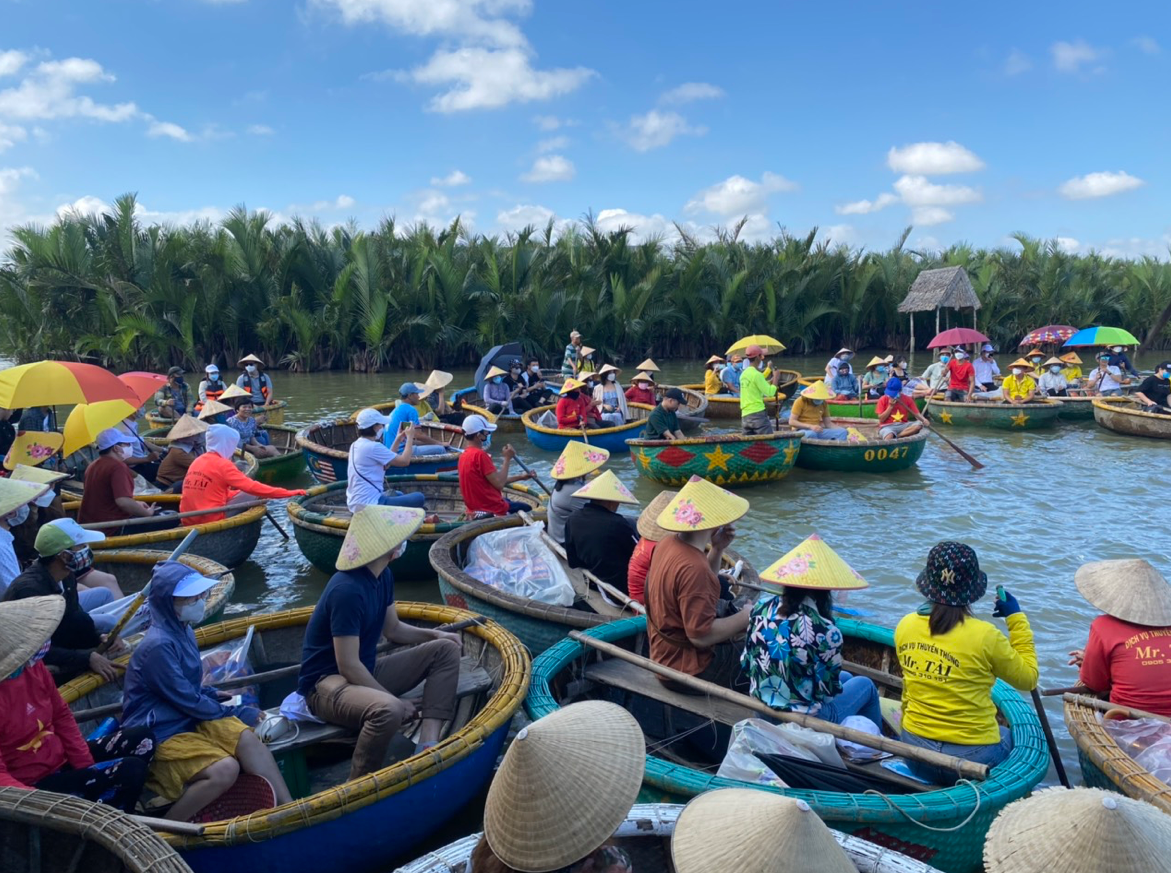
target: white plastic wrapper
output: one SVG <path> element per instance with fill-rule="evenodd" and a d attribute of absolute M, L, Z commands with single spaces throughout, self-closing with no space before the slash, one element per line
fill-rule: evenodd
<path fill-rule="evenodd" d="M 549 604 L 568 607 L 574 602 L 575 594 L 571 581 L 558 559 L 541 540 L 541 526 L 533 525 L 490 532 L 476 537 L 470 546 L 465 570 L 474 578 L 487 585 L 516 596 Z"/>
<path fill-rule="evenodd" d="M 845 764 L 836 747 L 835 738 L 830 734 L 819 732 L 791 722 L 776 726 L 785 733 L 790 742 L 805 749 L 816 757 L 822 763 L 839 768 L 844 769 Z"/>
<path fill-rule="evenodd" d="M 1104 719 L 1102 723 L 1107 732 L 1129 756 L 1156 778 L 1164 782 L 1171 782 L 1171 724 L 1153 719 L 1133 719 L 1122 720 Z"/>
<path fill-rule="evenodd" d="M 763 761 L 756 757 L 757 753 L 785 755 L 809 761 L 819 761 L 818 756 L 801 744 L 794 743 L 792 735 L 780 727 L 760 719 L 751 718 L 736 723 L 732 729 L 732 739 L 717 774 L 720 778 L 728 778 L 755 784 L 778 787 L 788 787 Z"/>
<path fill-rule="evenodd" d="M 844 757 L 855 763 L 866 763 L 888 757 L 887 753 L 843 739 L 837 739 L 836 744 L 838 749 Z M 867 717 L 859 715 L 852 715 L 843 720 L 842 726 L 865 732 L 873 736 L 882 736 L 879 727 Z"/>

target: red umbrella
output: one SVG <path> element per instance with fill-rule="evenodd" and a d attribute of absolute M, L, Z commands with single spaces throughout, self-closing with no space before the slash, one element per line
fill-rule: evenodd
<path fill-rule="evenodd" d="M 141 371 L 131 371 L 118 376 L 119 380 L 128 386 L 137 398 L 140 406 L 148 402 L 158 390 L 167 383 L 167 377 L 163 375 Z"/>
<path fill-rule="evenodd" d="M 1062 344 L 1077 332 L 1077 328 L 1066 325 L 1048 325 L 1031 331 L 1019 342 L 1019 347 L 1030 346 L 1052 343 Z"/>
<path fill-rule="evenodd" d="M 940 333 L 927 345 L 931 348 L 989 342 L 989 338 L 975 329 L 964 328 L 960 327 L 947 330 Z"/>

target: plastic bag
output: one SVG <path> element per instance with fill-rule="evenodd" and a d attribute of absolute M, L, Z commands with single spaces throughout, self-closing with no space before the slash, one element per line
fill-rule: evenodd
<path fill-rule="evenodd" d="M 541 540 L 542 527 L 535 525 L 490 532 L 475 538 L 469 549 L 468 560 L 465 569 L 472 577 L 491 587 L 522 598 L 560 606 L 570 606 L 574 601 L 575 594 L 571 581 L 558 559 Z"/>
<path fill-rule="evenodd" d="M 830 734 L 819 732 L 794 723 L 787 723 L 777 726 L 779 730 L 785 731 L 787 739 L 795 745 L 801 746 L 823 763 L 844 769 L 845 765 L 836 747 L 835 738 Z"/>
<path fill-rule="evenodd" d="M 1123 720 L 1103 719 L 1103 727 L 1124 751 L 1157 779 L 1166 782 L 1171 781 L 1171 724 L 1153 719 L 1129 719 Z"/>
<path fill-rule="evenodd" d="M 793 743 L 791 734 L 778 726 L 757 718 L 749 718 L 736 723 L 732 728 L 732 738 L 716 776 L 761 785 L 780 787 L 789 787 L 769 767 L 756 757 L 756 753 L 786 755 L 809 761 L 818 761 L 818 757 L 803 745 Z"/>
<path fill-rule="evenodd" d="M 889 753 L 840 738 L 836 740 L 837 748 L 845 758 L 855 763 L 866 763 L 888 757 Z M 873 736 L 882 736 L 879 727 L 867 717 L 859 715 L 855 715 L 845 718 L 841 726 L 865 732 Z"/>
<path fill-rule="evenodd" d="M 144 601 L 120 632 L 120 636 L 125 638 L 137 633 L 145 632 L 151 626 L 151 615 L 149 601 Z M 130 607 L 138 594 L 131 594 L 110 602 L 91 611 L 91 615 L 102 615 L 115 616 L 117 620 L 120 620 L 124 612 Z"/>
<path fill-rule="evenodd" d="M 203 668 L 203 680 L 205 685 L 213 685 L 229 679 L 253 675 L 255 671 L 249 662 L 248 655 L 255 628 L 251 625 L 244 637 L 226 643 L 201 653 Z M 252 706 L 259 709 L 259 690 L 257 686 L 245 686 L 227 690 L 240 697 L 240 701 L 232 701 L 236 705 Z"/>

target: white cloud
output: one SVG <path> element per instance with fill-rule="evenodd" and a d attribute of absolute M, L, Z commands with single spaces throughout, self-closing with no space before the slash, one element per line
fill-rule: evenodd
<path fill-rule="evenodd" d="M 835 211 L 839 214 L 844 215 L 873 213 L 899 202 L 900 197 L 885 191 L 872 201 L 865 199 L 848 203 L 835 207 Z"/>
<path fill-rule="evenodd" d="M 1084 199 L 1105 197 L 1136 189 L 1144 185 L 1144 181 L 1123 171 L 1113 172 L 1106 171 L 1092 173 L 1071 179 L 1059 186 L 1058 192 L 1068 199 Z"/>
<path fill-rule="evenodd" d="M 979 190 L 966 186 L 937 184 L 920 175 L 904 175 L 894 182 L 894 187 L 906 204 L 915 207 L 948 206 L 979 202 L 983 199 Z"/>
<path fill-rule="evenodd" d="M 246 131 L 248 134 L 256 136 L 269 136 L 275 134 L 275 130 L 270 126 L 262 124 L 254 124 L 249 126 Z"/>
<path fill-rule="evenodd" d="M 1092 46 L 1084 40 L 1080 39 L 1073 42 L 1058 41 L 1051 46 L 1051 53 L 1055 69 L 1061 72 L 1075 74 L 1082 71 L 1083 66 L 1096 63 L 1105 56 L 1105 52 Z M 1102 69 L 1098 67 L 1092 71 L 1097 72 Z"/>
<path fill-rule="evenodd" d="M 432 186 L 441 187 L 456 187 L 472 183 L 472 178 L 458 169 L 455 169 L 445 177 L 432 177 L 430 181 Z"/>
<path fill-rule="evenodd" d="M 148 128 L 147 135 L 152 138 L 163 137 L 167 137 L 182 142 L 191 142 L 195 139 L 188 131 L 179 125 L 169 122 L 153 121 Z"/>
<path fill-rule="evenodd" d="M 887 160 L 888 166 L 896 172 L 918 175 L 931 175 L 970 172 L 983 169 L 985 164 L 977 155 L 955 141 L 946 142 L 923 142 L 911 144 L 899 148 L 893 147 L 888 151 Z"/>
<path fill-rule="evenodd" d="M 680 85 L 662 94 L 660 98 L 661 103 L 678 105 L 706 99 L 716 99 L 724 96 L 725 92 L 717 86 L 708 83 L 696 82 L 688 82 Z"/>
<path fill-rule="evenodd" d="M 351 25 L 376 22 L 381 22 L 409 34 L 424 37 L 458 38 L 478 43 L 502 46 L 524 46 L 528 43 L 519 27 L 499 16 L 508 13 L 527 13 L 531 7 L 531 0 L 428 0 L 422 3 L 415 0 L 314 0 L 320 5 L 337 8 L 346 23 Z"/>
<path fill-rule="evenodd" d="M 1139 36 L 1130 41 L 1131 43 L 1144 53 L 1151 55 L 1159 54 L 1162 48 L 1156 40 L 1148 36 Z"/>
<path fill-rule="evenodd" d="M 28 60 L 28 56 L 22 52 L 14 50 L 0 52 L 0 76 L 8 76 L 13 75 L 19 71 Z"/>
<path fill-rule="evenodd" d="M 954 214 L 948 210 L 940 207 L 932 206 L 920 206 L 912 209 L 911 219 L 913 224 L 921 226 L 930 226 L 948 222 L 954 220 Z"/>
<path fill-rule="evenodd" d="M 562 150 L 569 146 L 570 142 L 569 137 L 561 135 L 540 140 L 537 144 L 536 149 L 537 153 L 541 154 L 549 152 Z"/>
<path fill-rule="evenodd" d="M 520 48 L 492 49 L 477 47 L 465 47 L 454 50 L 441 50 L 434 53 L 427 63 L 410 71 L 406 76 L 416 83 L 446 87 L 445 91 L 435 96 L 429 103 L 429 110 L 446 113 L 478 109 L 495 109 L 511 104 L 545 100 L 576 90 L 596 73 L 584 67 L 537 70 L 532 67 L 529 53 Z"/>
<path fill-rule="evenodd" d="M 45 61 L 36 66 L 14 87 L 0 91 L 0 116 L 12 120 L 43 120 L 81 117 L 104 122 L 122 122 L 139 117 L 141 113 L 133 102 L 114 104 L 103 104 L 77 92 L 83 86 L 114 82 L 114 77 L 103 69 L 96 61 L 74 57 L 58 61 Z M 24 61 L 1 61 L 12 73 L 22 69 Z M 14 53 L 7 52 L 1 57 L 10 58 Z"/>
<path fill-rule="evenodd" d="M 531 169 L 520 177 L 522 181 L 538 183 L 542 182 L 569 181 L 573 179 L 576 172 L 574 164 L 563 156 L 559 155 L 549 155 L 536 158 Z"/>
<path fill-rule="evenodd" d="M 849 247 L 855 246 L 859 240 L 857 230 L 850 224 L 837 224 L 819 228 L 818 240 L 826 242 L 832 246 L 845 245 Z"/>
<path fill-rule="evenodd" d="M 1167 261 L 1171 253 L 1171 232 L 1167 232 L 1157 239 L 1152 239 L 1137 237 L 1109 239 L 1100 250 L 1102 255 L 1109 257 L 1134 259 L 1148 256 Z"/>
<path fill-rule="evenodd" d="M 413 195 L 412 198 L 415 202 L 414 213 L 411 223 L 418 224 L 427 224 L 434 227 L 443 227 L 449 225 L 458 215 L 466 228 L 473 227 L 476 214 L 473 210 L 459 210 L 448 195 L 440 191 L 432 189 L 426 189 Z M 402 228 L 404 233 L 408 230 L 405 224 Z"/>
<path fill-rule="evenodd" d="M 63 218 L 71 215 L 84 216 L 97 216 L 105 214 L 112 214 L 112 209 L 108 204 L 99 198 L 90 195 L 86 195 L 71 203 L 61 204 L 55 211 L 55 216 Z"/>
<path fill-rule="evenodd" d="M 1031 69 L 1033 65 L 1029 56 L 1019 50 L 1014 48 L 1009 54 L 1004 63 L 1003 71 L 1006 76 L 1013 76 L 1021 74 Z"/>
<path fill-rule="evenodd" d="M 20 142 L 27 140 L 27 132 L 25 128 L 17 125 L 7 125 L 0 122 L 0 153 Z"/>
<path fill-rule="evenodd" d="M 1069 254 L 1077 253 L 1081 246 L 1080 241 L 1074 238 L 1058 236 L 1055 241 L 1059 249 Z"/>
<path fill-rule="evenodd" d="M 538 128 L 543 131 L 553 131 L 558 129 L 563 125 L 563 121 L 556 116 L 550 115 L 537 115 L 532 119 Z"/>
<path fill-rule="evenodd" d="M 620 130 L 620 136 L 637 151 L 643 152 L 668 145 L 675 137 L 683 135 L 701 136 L 707 133 L 707 127 L 691 126 L 683 116 L 673 111 L 663 112 L 653 109 L 645 114 L 632 116 L 626 126 Z"/>
<path fill-rule="evenodd" d="M 673 222 L 657 212 L 650 216 L 632 212 L 619 208 L 601 210 L 595 217 L 595 224 L 605 234 L 624 228 L 630 228 L 633 232 L 632 236 L 634 243 L 656 238 L 672 241 L 678 238 L 678 233 Z"/>
<path fill-rule="evenodd" d="M 555 220 L 556 216 L 553 210 L 538 204 L 524 205 L 519 204 L 511 209 L 500 211 L 496 217 L 496 223 L 502 230 L 520 230 L 529 225 L 539 228 L 543 228 L 551 218 Z"/>
<path fill-rule="evenodd" d="M 738 217 L 748 214 L 765 212 L 770 195 L 796 189 L 797 185 L 779 174 L 764 172 L 759 183 L 737 174 L 696 194 L 684 207 L 684 212 L 689 214 L 710 213 L 726 218 Z"/>

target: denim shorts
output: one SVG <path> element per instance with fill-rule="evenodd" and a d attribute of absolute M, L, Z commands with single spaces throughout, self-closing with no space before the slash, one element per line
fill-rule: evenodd
<path fill-rule="evenodd" d="M 1005 760 L 1013 748 L 1012 736 L 1008 728 L 1001 726 L 999 730 L 1001 739 L 998 743 L 983 745 L 972 745 L 942 742 L 924 738 L 903 729 L 901 739 L 910 745 L 939 752 L 969 761 L 993 766 Z M 953 785 L 958 777 L 954 771 L 937 767 L 908 759 L 906 763 L 913 774 L 936 785 Z"/>

